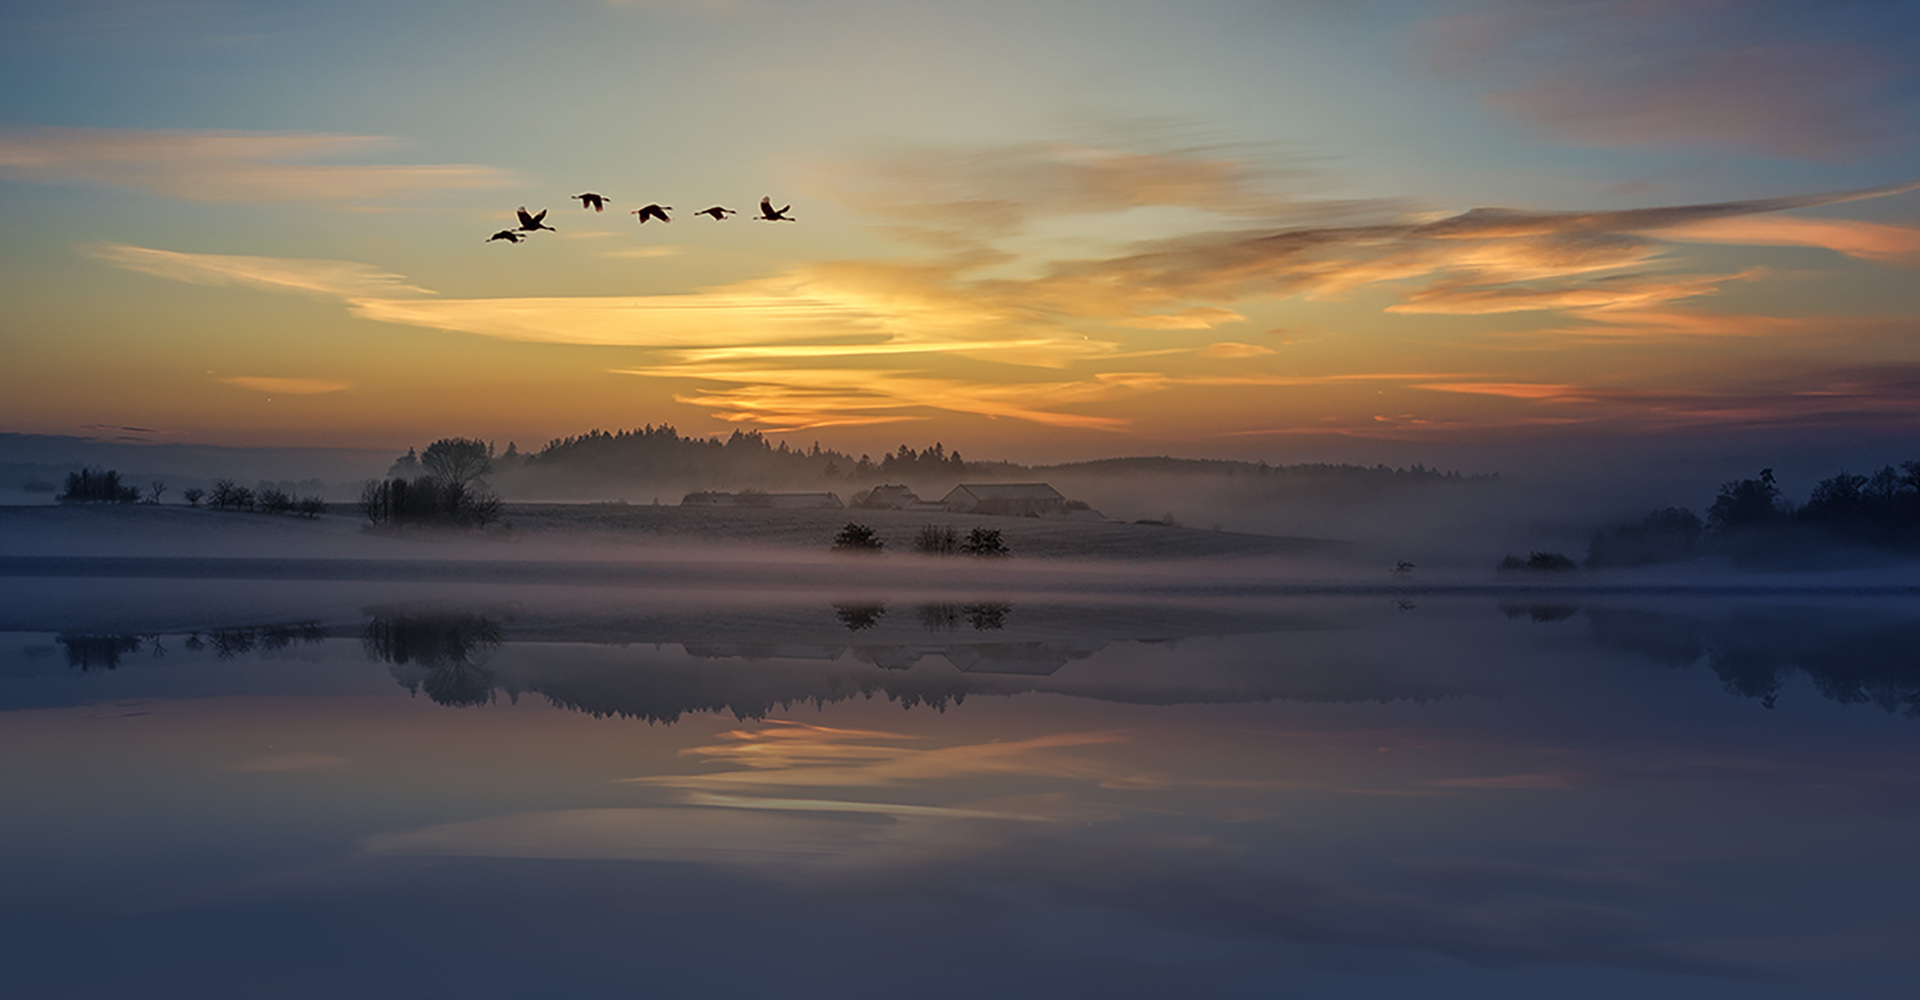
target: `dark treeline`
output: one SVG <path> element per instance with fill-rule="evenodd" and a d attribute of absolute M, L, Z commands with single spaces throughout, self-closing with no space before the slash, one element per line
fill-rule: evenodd
<path fill-rule="evenodd" d="M 1818 483 L 1804 504 L 1795 504 L 1782 495 L 1771 469 L 1762 469 L 1757 477 L 1725 482 L 1703 518 L 1686 507 L 1670 507 L 1651 512 L 1635 523 L 1596 531 L 1590 541 L 1586 564 L 1590 567 L 1631 566 L 1688 560 L 1706 555 L 1726 555 L 1740 561 L 1763 561 L 1804 557 L 1835 546 L 1910 554 L 1920 552 L 1920 461 L 1905 461 L 1897 468 L 1889 464 L 1870 476 L 1842 472 Z"/>
<path fill-rule="evenodd" d="M 476 439 L 448 438 L 434 442 L 421 454 L 411 450 L 390 468 L 387 479 L 366 481 L 358 502 L 359 511 L 371 524 L 396 526 L 415 525 L 481 529 L 500 518 L 503 503 L 482 478 L 492 471 L 494 459 L 492 446 Z"/>
<path fill-rule="evenodd" d="M 326 501 L 317 495 L 298 496 L 281 484 L 262 482 L 256 489 L 240 486 L 230 479 L 216 480 L 209 492 L 191 488 L 183 494 L 191 506 L 199 506 L 203 498 L 208 506 L 220 510 L 235 510 L 316 518 L 327 511 Z"/>
<path fill-rule="evenodd" d="M 61 503 L 134 503 L 141 499 L 141 492 L 138 488 L 122 483 L 119 473 L 113 470 L 99 471 L 85 469 L 67 474 L 65 489 L 57 498 Z"/>
<path fill-rule="evenodd" d="M 522 452 L 511 442 L 503 453 L 490 456 L 490 472 L 503 490 L 513 496 L 609 491 L 650 486 L 685 490 L 734 489 L 750 486 L 850 492 L 884 483 L 907 483 L 921 488 L 948 487 L 962 481 L 1041 479 L 1049 477 L 1208 476 L 1277 489 L 1337 483 L 1343 487 L 1376 490 L 1405 485 L 1492 480 L 1495 476 L 1468 476 L 1415 465 L 1409 468 L 1324 464 L 1272 465 L 1268 463 L 1162 457 L 1115 459 L 1032 467 L 1005 461 L 973 461 L 937 442 L 919 449 L 903 443 L 893 453 L 853 455 L 818 444 L 798 449 L 755 430 L 736 430 L 725 438 L 681 435 L 673 425 L 662 425 L 610 432 L 599 430 L 553 440 L 537 451 Z M 422 469 L 425 458 L 410 451 L 389 472 L 390 477 L 410 478 Z"/>
<path fill-rule="evenodd" d="M 583 435 L 557 439 L 534 453 L 519 453 L 513 444 L 494 463 L 501 476 L 528 483 L 546 479 L 601 481 L 623 483 L 711 482 L 715 483 L 840 481 L 861 483 L 903 479 L 956 478 L 965 473 L 1005 467 L 1006 463 L 967 463 L 957 451 L 949 453 L 940 442 L 918 452 L 905 444 L 876 461 L 869 453 L 855 456 L 814 444 L 808 449 L 793 449 L 785 442 L 771 442 L 759 431 L 736 431 L 726 438 L 681 436 L 672 425 L 651 426 L 612 433 L 596 430 Z"/>
<path fill-rule="evenodd" d="M 1445 471 L 1418 464 L 1403 468 L 1378 464 L 1371 466 L 1324 463 L 1305 463 L 1289 465 L 1273 465 L 1263 462 L 1205 459 L 1186 459 L 1162 456 L 1076 462 L 1044 467 L 1047 471 L 1100 474 L 1206 475 L 1274 480 L 1315 480 L 1319 479 L 1372 480 L 1397 483 L 1464 482 L 1498 479 L 1494 474 L 1466 476 L 1456 471 Z"/>

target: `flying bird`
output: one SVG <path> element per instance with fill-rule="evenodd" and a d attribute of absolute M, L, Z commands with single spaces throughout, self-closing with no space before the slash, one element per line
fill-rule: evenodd
<path fill-rule="evenodd" d="M 649 204 L 638 210 L 634 210 L 629 214 L 635 214 L 642 225 L 650 218 L 656 218 L 663 222 L 672 221 L 666 213 L 673 207 L 654 204 Z"/>
<path fill-rule="evenodd" d="M 776 210 L 772 207 L 769 197 L 762 197 L 760 204 L 761 214 L 755 218 L 764 221 L 797 221 L 784 213 L 791 209 L 791 204 Z"/>
<path fill-rule="evenodd" d="M 502 230 L 494 234 L 484 242 L 490 242 L 502 240 L 517 244 L 525 238 L 518 232 L 514 230 Z"/>
<path fill-rule="evenodd" d="M 542 222 L 547 214 L 547 210 L 543 210 L 537 214 L 529 214 L 526 208 L 522 205 L 517 211 L 518 218 L 520 223 L 519 230 L 529 232 L 544 229 L 550 231 L 556 231 L 554 227 L 546 226 Z"/>
<path fill-rule="evenodd" d="M 727 216 L 738 213 L 733 210 L 718 206 L 714 206 L 707 209 L 699 211 L 693 214 L 708 216 L 717 221 L 724 221 Z"/>
<path fill-rule="evenodd" d="M 570 197 L 581 201 L 583 209 L 590 208 L 597 212 L 602 212 L 604 208 L 604 203 L 609 200 L 602 195 L 595 193 L 584 193 Z"/>

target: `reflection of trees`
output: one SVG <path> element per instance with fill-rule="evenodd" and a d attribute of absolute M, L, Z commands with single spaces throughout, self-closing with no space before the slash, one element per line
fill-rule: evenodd
<path fill-rule="evenodd" d="M 185 644 L 188 649 L 212 648 L 220 659 L 231 659 L 238 655 L 258 650 L 265 652 L 277 652 L 297 644 L 318 643 L 326 637 L 325 628 L 317 623 L 301 623 L 286 625 L 215 629 L 190 634 Z"/>
<path fill-rule="evenodd" d="M 952 631 L 958 627 L 960 613 L 956 606 L 951 604 L 923 604 L 916 607 L 916 614 L 922 627 L 928 632 Z"/>
<path fill-rule="evenodd" d="M 87 635 L 63 635 L 56 636 L 56 642 L 63 647 L 68 666 L 85 672 L 97 670 L 112 670 L 120 665 L 122 657 L 139 651 L 145 642 L 141 636 L 125 634 Z"/>
<path fill-rule="evenodd" d="M 1505 616 L 1510 619 L 1525 617 L 1536 623 L 1551 623 L 1570 619 L 1579 612 L 1578 606 L 1566 605 L 1523 605 L 1501 604 L 1500 609 Z"/>
<path fill-rule="evenodd" d="M 1823 696 L 1844 703 L 1870 703 L 1920 719 L 1920 630 L 1911 618 L 1869 612 L 1778 609 L 1744 612 L 1722 621 L 1640 611 L 1596 609 L 1589 611 L 1594 637 L 1604 645 L 1635 651 L 1661 664 L 1677 668 L 1690 666 L 1704 658 L 1729 692 L 1758 699 L 1771 708 L 1786 677 L 1796 670 L 1806 675 Z"/>
<path fill-rule="evenodd" d="M 369 657 L 388 663 L 393 677 L 412 692 L 424 691 L 437 704 L 460 707 L 489 704 L 493 698 L 494 676 L 482 663 L 505 639 L 502 627 L 486 615 L 471 613 L 377 615 L 368 624 L 362 642 Z"/>
<path fill-rule="evenodd" d="M 837 618 L 848 631 L 860 631 L 873 628 L 886 613 L 886 606 L 881 603 L 847 603 L 835 602 L 834 606 Z"/>
<path fill-rule="evenodd" d="M 198 631 L 187 634 L 182 643 L 184 648 L 196 652 L 211 648 L 223 661 L 251 651 L 275 652 L 300 643 L 319 643 L 327 637 L 324 627 L 315 622 L 282 625 L 227 628 Z M 64 647 L 68 664 L 83 671 L 116 669 L 124 657 L 145 648 L 156 658 L 166 656 L 166 649 L 159 634 L 60 635 L 55 640 Z"/>
<path fill-rule="evenodd" d="M 922 627 L 929 632 L 954 631 L 963 619 L 976 630 L 998 630 L 1004 628 L 1007 616 L 1012 612 L 1012 605 L 1004 602 L 977 602 L 957 606 L 953 604 L 924 604 L 916 607 L 916 614 Z"/>
<path fill-rule="evenodd" d="M 962 609 L 962 613 L 975 630 L 998 630 L 1004 628 L 1007 616 L 1012 612 L 1012 604 L 998 602 L 978 602 L 965 605 Z"/>

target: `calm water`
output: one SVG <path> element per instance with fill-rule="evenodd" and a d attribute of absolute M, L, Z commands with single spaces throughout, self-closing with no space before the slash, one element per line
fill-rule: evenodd
<path fill-rule="evenodd" d="M 11 579 L 0 624 L 0 925 L 11 997 L 443 997 L 822 996 L 1806 997 L 1907 995 L 1920 968 L 1920 611 L 1910 596 L 1378 595 L 1045 601 L 989 595 L 681 594 L 626 589 Z"/>

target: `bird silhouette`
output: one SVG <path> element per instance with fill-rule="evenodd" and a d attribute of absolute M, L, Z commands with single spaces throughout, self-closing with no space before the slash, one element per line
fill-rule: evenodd
<path fill-rule="evenodd" d="M 520 223 L 519 230 L 529 232 L 544 229 L 550 231 L 556 231 L 554 227 L 546 226 L 542 222 L 547 214 L 547 210 L 543 209 L 537 214 L 529 214 L 526 208 L 522 205 L 517 211 L 518 218 Z"/>
<path fill-rule="evenodd" d="M 490 242 L 502 240 L 517 244 L 525 238 L 518 232 L 514 230 L 502 230 L 494 234 L 484 242 Z"/>
<path fill-rule="evenodd" d="M 595 193 L 584 193 L 570 197 L 581 201 L 583 209 L 590 208 L 597 212 L 602 212 L 604 208 L 604 203 L 609 200 L 602 195 Z"/>
<path fill-rule="evenodd" d="M 789 217 L 785 213 L 791 209 L 791 204 L 776 210 L 772 207 L 769 197 L 762 197 L 760 204 L 761 214 L 755 218 L 764 221 L 797 221 Z"/>
<path fill-rule="evenodd" d="M 717 221 L 724 221 L 727 216 L 738 213 L 733 210 L 718 206 L 714 206 L 693 214 L 708 216 Z"/>
<path fill-rule="evenodd" d="M 638 210 L 634 210 L 629 214 L 635 214 L 642 225 L 650 218 L 656 218 L 663 222 L 672 221 L 666 213 L 671 210 L 672 206 L 662 206 L 658 204 L 649 204 Z"/>

